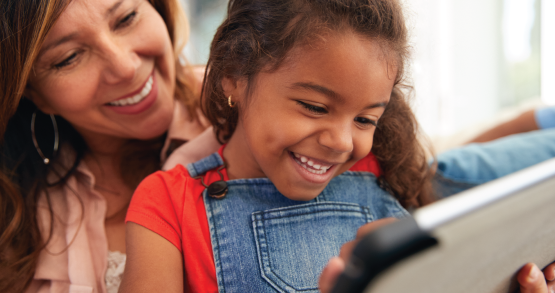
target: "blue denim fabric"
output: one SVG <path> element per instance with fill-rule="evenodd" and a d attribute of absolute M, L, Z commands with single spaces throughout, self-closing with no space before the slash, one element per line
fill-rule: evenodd
<path fill-rule="evenodd" d="M 259 293 L 272 292 L 318 292 L 317 283 L 321 271 L 329 259 L 338 254 L 342 244 L 355 238 L 357 229 L 364 224 L 383 217 L 404 217 L 409 215 L 390 194 L 379 188 L 374 174 L 361 172 L 346 172 L 332 180 L 319 196 L 308 202 L 293 201 L 283 196 L 267 178 L 228 180 L 228 194 L 222 199 L 214 199 L 203 193 L 213 249 L 219 292 L 255 292 Z M 220 165 L 221 159 L 217 153 L 188 167 L 199 174 Z"/>
<path fill-rule="evenodd" d="M 488 143 L 472 144 L 442 153 L 437 158 L 438 170 L 434 180 L 434 187 L 438 196 L 443 197 L 451 195 L 515 172 L 549 159 L 555 156 L 555 129 L 547 129 L 509 136 Z"/>
<path fill-rule="evenodd" d="M 551 128 L 555 127 L 555 106 L 551 106 L 551 107 L 540 108 L 535 110 L 535 117 L 536 123 L 540 129 L 544 129 Z"/>

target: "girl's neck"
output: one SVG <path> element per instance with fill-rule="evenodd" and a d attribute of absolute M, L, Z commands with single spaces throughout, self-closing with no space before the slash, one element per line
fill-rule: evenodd
<path fill-rule="evenodd" d="M 262 170 L 252 168 L 252 166 L 257 166 L 252 155 L 248 150 L 250 149 L 244 135 L 243 128 L 241 127 L 239 122 L 238 126 L 223 151 L 224 160 L 226 163 L 227 172 L 229 179 L 252 178 L 261 178 L 266 177 Z"/>

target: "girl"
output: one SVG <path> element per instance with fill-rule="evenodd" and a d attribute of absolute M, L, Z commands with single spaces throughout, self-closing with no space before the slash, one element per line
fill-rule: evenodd
<path fill-rule="evenodd" d="M 359 226 L 386 217 L 402 217 L 409 215 L 403 207 L 414 208 L 433 200 L 430 179 L 432 173 L 425 159 L 424 150 L 416 139 L 417 125 L 401 88 L 407 56 L 407 34 L 400 5 L 397 0 L 236 0 L 229 3 L 228 17 L 220 27 L 213 40 L 204 87 L 204 109 L 220 140 L 226 144 L 215 154 L 185 167 L 179 165 L 167 172 L 158 172 L 145 179 L 136 190 L 127 214 L 127 249 L 129 256 L 121 292 L 318 292 L 318 277 L 329 258 L 338 254 L 341 245 L 355 238 Z"/>
<path fill-rule="evenodd" d="M 402 206 L 417 207 L 432 200 L 428 178 L 431 174 L 422 149 L 416 139 L 416 123 L 401 89 L 405 60 L 407 56 L 406 29 L 398 1 L 305 1 L 230 1 L 227 19 L 218 30 L 212 45 L 204 91 L 206 114 L 215 127 L 217 136 L 226 144 L 218 153 L 187 167 L 179 166 L 166 173 L 158 173 L 147 178 L 137 189 L 128 212 L 128 260 L 123 287 L 125 292 L 148 291 L 183 292 L 183 287 L 192 292 L 232 292 L 317 291 L 318 276 L 329 258 L 337 254 L 341 245 L 354 238 L 358 227 L 368 222 L 385 217 L 402 217 L 408 214 Z"/>

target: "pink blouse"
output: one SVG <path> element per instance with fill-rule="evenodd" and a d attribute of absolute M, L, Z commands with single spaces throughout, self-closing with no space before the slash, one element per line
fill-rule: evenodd
<path fill-rule="evenodd" d="M 40 292 L 59 293 L 63 292 L 78 293 L 92 292 L 99 293 L 106 293 L 105 277 L 107 265 L 108 251 L 108 245 L 104 225 L 107 207 L 104 197 L 94 190 L 95 179 L 83 160 L 64 186 L 48 189 L 53 211 L 53 218 L 51 223 L 45 192 L 39 196 L 37 211 L 37 219 L 43 238 L 47 239 L 52 227 L 52 236 L 46 247 L 40 254 L 34 278 L 26 292 Z M 168 132 L 168 138 L 161 154 L 162 162 L 166 161 L 166 151 L 172 141 L 188 141 L 183 146 L 176 150 L 168 162 L 173 166 L 178 163 L 185 164 L 198 160 L 215 152 L 220 146 L 213 134 L 212 129 L 204 118 L 197 120 L 191 120 L 185 108 L 177 103 L 173 119 Z M 72 163 L 73 153 L 71 149 L 65 148 L 62 165 L 66 166 Z M 165 164 L 164 169 L 170 169 Z"/>

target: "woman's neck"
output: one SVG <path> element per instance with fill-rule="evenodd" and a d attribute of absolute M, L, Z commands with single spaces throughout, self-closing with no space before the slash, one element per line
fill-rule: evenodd
<path fill-rule="evenodd" d="M 98 158 L 103 157 L 110 157 L 112 158 L 121 156 L 119 155 L 123 145 L 129 140 L 128 139 L 120 138 L 106 135 L 98 134 L 92 134 L 84 132 L 80 132 L 87 146 L 89 153 Z"/>
<path fill-rule="evenodd" d="M 87 151 L 83 159 L 89 170 L 93 175 L 95 179 L 95 185 L 93 188 L 107 200 L 107 209 L 106 218 L 109 219 L 123 210 L 125 210 L 130 200 L 133 190 L 124 181 L 120 170 L 122 146 L 129 140 L 121 138 L 78 130 L 87 145 Z"/>

